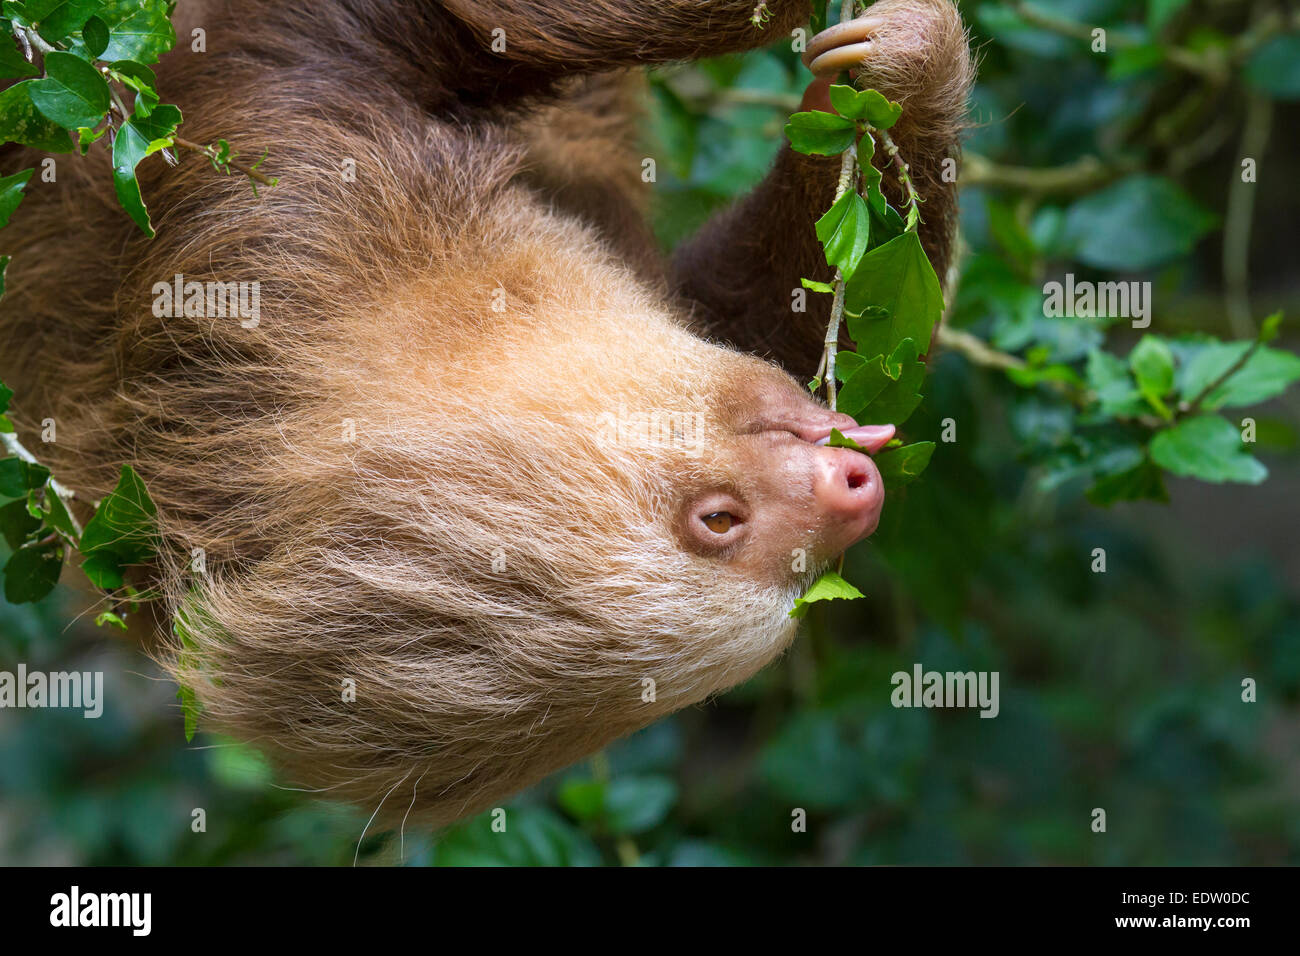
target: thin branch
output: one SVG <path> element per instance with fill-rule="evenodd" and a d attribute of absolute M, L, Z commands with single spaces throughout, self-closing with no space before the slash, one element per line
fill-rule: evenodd
<path fill-rule="evenodd" d="M 1108 183 L 1138 168 L 1139 164 L 1130 158 L 1104 161 L 1092 156 L 1086 156 L 1070 163 L 1055 167 L 1037 168 L 996 164 L 983 155 L 967 152 L 963 158 L 960 180 L 963 186 L 983 186 L 1044 194 L 1083 194 Z"/>
<path fill-rule="evenodd" d="M 845 306 L 845 282 L 841 271 L 838 267 L 835 272 L 833 302 L 824 342 L 823 361 L 825 368 L 825 384 L 828 404 L 831 410 L 836 410 L 837 402 L 836 362 L 840 330 Z M 858 156 L 856 144 L 852 144 L 841 156 L 841 169 L 835 195 L 836 203 L 854 186 L 858 171 Z M 852 0 L 848 0 L 845 7 L 851 7 Z"/>
<path fill-rule="evenodd" d="M 1215 379 L 1209 383 L 1192 399 L 1188 402 L 1180 404 L 1179 411 L 1182 417 L 1187 417 L 1197 412 L 1205 399 L 1245 366 L 1262 346 L 1262 340 L 1256 339 L 1243 353 L 1240 357 Z"/>
<path fill-rule="evenodd" d="M 1243 338 L 1255 335 L 1249 300 L 1249 253 L 1258 185 L 1243 179 L 1240 165 L 1235 165 L 1230 183 L 1225 217 L 1222 261 L 1225 301 L 1230 327 L 1236 337 Z M 1273 106 L 1270 100 L 1257 94 L 1250 93 L 1236 162 L 1249 158 L 1253 158 L 1258 166 L 1266 149 L 1272 126 Z"/>
<path fill-rule="evenodd" d="M 221 164 L 231 168 L 257 182 L 268 187 L 275 186 L 279 180 L 267 176 L 255 169 L 236 162 L 232 159 L 226 159 Z M 212 146 L 204 146 L 176 136 L 172 140 L 178 147 L 202 154 L 210 160 L 218 160 L 218 154 Z"/>
<path fill-rule="evenodd" d="M 941 325 L 937 335 L 937 344 L 960 354 L 975 365 L 1004 372 L 1028 370 L 1030 365 L 1018 356 L 995 349 L 978 337 L 968 332 Z M 1042 383 L 1050 387 L 1081 409 L 1091 405 L 1097 397 L 1091 390 L 1057 380 L 1049 380 Z M 1164 428 L 1174 423 L 1153 415 L 1115 416 L 1114 420 L 1122 423 L 1135 424 L 1153 430 Z"/>

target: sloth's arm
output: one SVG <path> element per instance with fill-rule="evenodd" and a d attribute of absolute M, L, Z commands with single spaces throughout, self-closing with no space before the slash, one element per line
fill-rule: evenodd
<path fill-rule="evenodd" d="M 830 308 L 829 296 L 806 294 L 806 313 L 791 308 L 802 277 L 828 282 L 831 276 L 812 226 L 831 204 L 841 164 L 837 158 L 802 156 L 783 146 L 768 177 L 748 196 L 707 223 L 695 237 L 677 250 L 672 269 L 673 287 L 706 332 L 781 363 L 796 376 L 810 377 L 817 366 Z M 921 240 L 941 279 L 945 278 L 955 226 L 957 190 L 954 174 L 972 69 L 964 26 L 950 0 L 881 0 L 856 22 L 870 26 L 871 41 L 860 45 L 842 37 L 830 47 L 859 63 L 859 87 L 875 88 L 904 105 L 903 117 L 891 132 L 922 200 Z M 881 148 L 873 160 L 884 171 L 883 186 L 891 201 L 902 208 L 899 180 Z M 825 98 L 826 79 L 814 82 L 804 100 L 808 107 Z"/>
<path fill-rule="evenodd" d="M 511 71 L 564 75 L 580 72 L 601 72 L 621 67 L 692 59 L 755 48 L 788 37 L 792 28 L 807 23 L 811 10 L 811 0 L 684 0 L 550 0 L 522 3 L 517 0 L 443 0 L 443 4 L 469 31 L 490 74 L 505 80 Z M 765 8 L 760 22 L 754 22 L 758 7 Z"/>

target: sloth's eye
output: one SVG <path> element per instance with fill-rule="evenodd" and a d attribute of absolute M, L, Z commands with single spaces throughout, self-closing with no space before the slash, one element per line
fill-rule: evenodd
<path fill-rule="evenodd" d="M 734 519 L 730 512 L 720 511 L 706 515 L 701 519 L 708 529 L 717 534 L 725 534 L 732 528 Z"/>

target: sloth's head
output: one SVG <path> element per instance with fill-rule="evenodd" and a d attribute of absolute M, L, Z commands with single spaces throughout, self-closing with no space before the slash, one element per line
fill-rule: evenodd
<path fill-rule="evenodd" d="M 864 428 L 815 404 L 792 378 L 769 364 L 704 341 L 686 332 L 653 303 L 634 299 L 611 310 L 607 286 L 586 314 L 568 299 L 564 340 L 555 340 L 544 302 L 500 325 L 484 355 L 481 336 L 456 341 L 394 309 L 362 334 L 395 340 L 365 346 L 379 366 L 349 380 L 325 407 L 356 424 L 349 443 L 321 425 L 321 412 L 299 423 L 280 421 L 261 449 L 259 488 L 280 499 L 283 519 L 263 533 L 256 560 L 213 562 L 184 615 L 193 646 L 181 657 L 181 680 L 198 690 L 208 724 L 264 747 L 298 781 L 341 797 L 442 823 L 482 808 L 657 718 L 743 681 L 781 652 L 793 635 L 792 601 L 830 560 L 876 527 L 883 496 L 881 478 L 869 456 L 823 444 L 835 427 L 875 450 L 893 430 Z"/>

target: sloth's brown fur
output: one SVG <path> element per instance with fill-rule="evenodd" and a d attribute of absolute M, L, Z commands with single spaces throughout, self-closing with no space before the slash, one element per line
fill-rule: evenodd
<path fill-rule="evenodd" d="M 776 366 L 698 337 L 687 325 L 806 371 L 824 314 L 790 315 L 790 293 L 802 275 L 826 276 L 810 227 L 834 184 L 831 164 L 782 153 L 770 180 L 665 267 L 644 225 L 632 73 L 621 68 L 760 45 L 806 21 L 807 2 L 768 2 L 776 18 L 761 32 L 749 24 L 753 0 L 558 0 L 554 2 L 321 0 L 271 3 L 236 0 L 206 11 L 207 54 L 176 53 L 160 67 L 160 89 L 184 109 L 189 140 L 225 138 L 281 179 L 260 198 L 190 154 L 173 169 L 152 158 L 140 170 L 158 238 L 145 240 L 115 205 L 104 154 L 59 159 L 57 184 L 38 184 L 6 233 L 15 256 L 0 314 L 1 375 L 15 390 L 20 431 L 68 484 L 97 498 L 111 488 L 120 463 L 134 464 L 159 504 L 163 555 L 155 574 L 168 614 L 183 603 L 198 650 L 179 664 L 167 640 L 160 655 L 202 698 L 205 724 L 261 745 L 299 782 L 401 816 L 441 823 L 481 808 L 635 729 L 746 678 L 778 654 L 793 634 L 786 610 L 804 579 L 761 579 L 683 550 L 669 525 L 681 489 L 729 478 L 729 435 L 755 386 L 788 387 Z M 897 27 L 867 63 L 869 83 L 908 101 L 900 140 L 926 199 L 926 243 L 946 257 L 955 187 L 937 180 L 936 162 L 954 152 L 970 72 L 963 30 L 953 8 L 936 0 L 889 0 L 876 6 Z M 249 330 L 233 319 L 154 318 L 152 286 L 179 273 L 188 280 L 261 283 L 261 324 Z M 592 421 L 620 407 L 703 412 L 710 430 L 708 455 L 601 442 Z M 40 446 L 34 426 L 48 416 L 58 421 L 58 443 Z M 506 29 L 508 54 L 487 51 L 493 26 Z M 206 552 L 207 574 L 188 574 L 189 555 Z M 342 701 L 343 680 L 355 680 L 356 702 Z M 355 182 L 340 175 L 343 159 L 355 160 Z"/>

